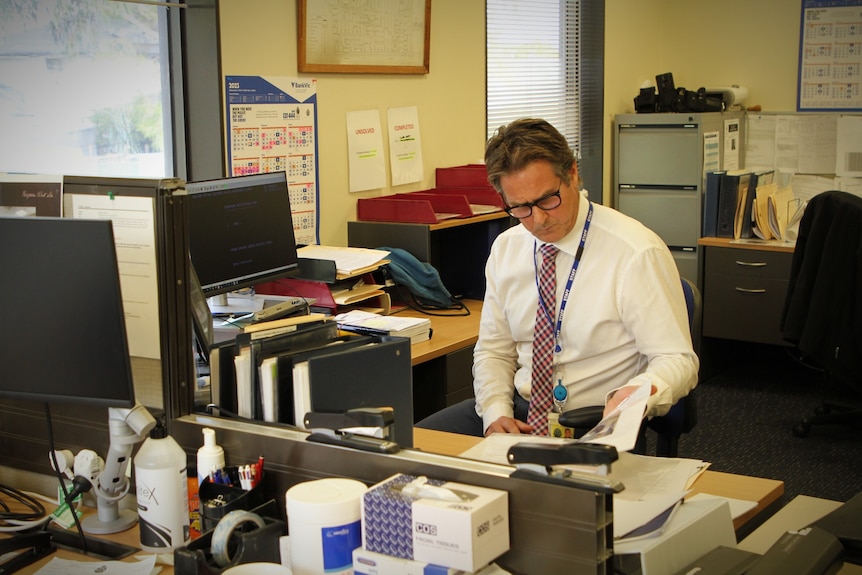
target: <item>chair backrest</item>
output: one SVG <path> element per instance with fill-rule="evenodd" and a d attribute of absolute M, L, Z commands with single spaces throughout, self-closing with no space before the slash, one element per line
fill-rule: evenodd
<path fill-rule="evenodd" d="M 691 431 L 697 422 L 696 403 L 693 390 L 689 395 L 681 399 L 663 416 L 655 417 L 648 422 L 649 428 L 657 432 L 658 439 L 656 454 L 673 457 L 677 456 L 677 443 L 680 436 Z M 695 346 L 700 330 L 701 306 L 702 306 L 701 295 L 695 284 L 686 278 L 681 278 L 682 286 L 687 308 L 692 339 Z"/>
<path fill-rule="evenodd" d="M 701 295 L 696 285 L 686 278 L 681 278 L 682 285 L 686 303 L 693 341 L 696 335 L 700 333 L 701 309 L 702 306 Z"/>

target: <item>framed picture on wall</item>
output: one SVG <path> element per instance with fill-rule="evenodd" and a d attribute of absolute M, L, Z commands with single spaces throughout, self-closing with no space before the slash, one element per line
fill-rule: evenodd
<path fill-rule="evenodd" d="M 373 3 L 358 3 L 351 0 L 298 0 L 298 72 L 323 73 L 362 73 L 425 74 L 429 72 L 429 57 L 431 0 L 379 0 Z"/>

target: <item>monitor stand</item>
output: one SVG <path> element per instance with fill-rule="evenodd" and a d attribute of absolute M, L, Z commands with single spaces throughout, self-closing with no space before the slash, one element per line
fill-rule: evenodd
<path fill-rule="evenodd" d="M 208 303 L 211 310 L 215 306 L 228 306 L 228 293 L 216 295 L 208 298 Z"/>

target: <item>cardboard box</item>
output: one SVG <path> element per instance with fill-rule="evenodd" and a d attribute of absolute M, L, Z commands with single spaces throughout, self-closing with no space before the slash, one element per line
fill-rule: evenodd
<path fill-rule="evenodd" d="M 614 543 L 614 565 L 621 572 L 631 575 L 665 575 L 676 572 L 718 546 L 736 547 L 736 539 L 729 504 L 725 499 L 716 498 L 693 501 L 687 501 L 681 505 L 661 534 L 655 537 L 640 539 L 628 542 L 619 540 Z"/>
<path fill-rule="evenodd" d="M 355 575 L 463 575 L 465 571 L 450 568 L 425 562 L 399 558 L 366 550 L 360 547 L 353 550 L 353 571 Z"/>
<path fill-rule="evenodd" d="M 428 479 L 425 487 L 419 493 L 411 494 L 411 487 L 417 487 L 416 476 L 397 474 L 370 488 L 362 499 L 363 549 L 396 557 L 437 564 L 470 572 L 477 571 L 494 560 L 509 549 L 508 493 L 504 491 L 451 482 Z M 439 498 L 441 488 L 450 499 Z"/>

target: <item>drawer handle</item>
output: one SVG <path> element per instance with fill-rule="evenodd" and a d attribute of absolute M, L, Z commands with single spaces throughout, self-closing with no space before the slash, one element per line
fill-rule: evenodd
<path fill-rule="evenodd" d="M 736 287 L 736 291 L 743 293 L 753 294 L 757 294 L 766 293 L 767 290 L 763 288 L 753 289 L 744 288 Z"/>
<path fill-rule="evenodd" d="M 745 267 L 763 267 L 767 266 L 767 262 L 749 262 L 736 260 L 735 264 Z"/>

